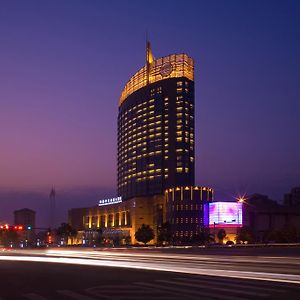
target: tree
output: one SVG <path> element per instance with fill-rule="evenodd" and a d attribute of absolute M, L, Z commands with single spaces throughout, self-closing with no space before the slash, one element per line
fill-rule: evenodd
<path fill-rule="evenodd" d="M 120 246 L 121 240 L 121 236 L 118 234 L 114 236 L 113 239 L 113 246 L 116 247 Z"/>
<path fill-rule="evenodd" d="M 217 236 L 219 240 L 220 243 L 223 243 L 223 241 L 226 236 L 226 231 L 224 229 L 220 229 L 217 234 Z"/>
<path fill-rule="evenodd" d="M 125 244 L 128 245 L 131 243 L 131 236 L 129 235 L 125 237 L 124 240 Z"/>
<path fill-rule="evenodd" d="M 283 238 L 282 233 L 280 230 L 269 230 L 269 231 L 265 233 L 264 237 L 264 241 L 266 242 L 281 243 L 283 242 Z"/>
<path fill-rule="evenodd" d="M 290 223 L 286 223 L 282 229 L 274 229 L 269 231 L 265 233 L 264 239 L 266 242 L 285 243 L 294 243 L 299 241 L 299 233 L 294 225 Z"/>
<path fill-rule="evenodd" d="M 214 236 L 210 233 L 209 228 L 201 228 L 200 230 L 198 239 L 200 244 L 203 245 L 208 243 L 213 242 L 215 241 Z M 225 235 L 226 237 L 226 234 Z"/>
<path fill-rule="evenodd" d="M 96 231 L 95 244 L 98 246 L 102 245 L 104 240 L 103 235 L 103 230 L 101 229 L 97 229 Z"/>
<path fill-rule="evenodd" d="M 154 238 L 154 232 L 152 228 L 148 225 L 142 224 L 142 226 L 136 231 L 135 236 L 135 237 L 138 242 L 142 242 L 145 245 Z"/>
<path fill-rule="evenodd" d="M 243 226 L 239 231 L 237 235 L 237 240 L 243 242 L 243 243 L 246 242 L 250 243 L 253 242 L 254 237 L 251 228 L 247 226 Z"/>
<path fill-rule="evenodd" d="M 73 228 L 67 223 L 61 223 L 61 226 L 56 229 L 56 234 L 59 239 L 64 241 L 65 243 L 65 239 L 71 238 L 72 240 L 77 234 L 77 230 L 76 230 Z"/>
<path fill-rule="evenodd" d="M 9 247 L 11 244 L 14 245 L 18 244 L 19 240 L 20 239 L 18 233 L 14 230 L 10 230 L 10 229 L 8 230 L 1 230 L 0 233 L 0 240 L 3 245 L 7 247 Z"/>
<path fill-rule="evenodd" d="M 158 230 L 158 242 L 163 244 L 164 242 L 169 243 L 171 242 L 172 236 L 171 227 L 169 222 L 166 222 L 162 224 L 162 225 Z"/>
<path fill-rule="evenodd" d="M 294 243 L 298 242 L 298 233 L 297 229 L 293 224 L 289 223 L 287 223 L 281 230 L 283 238 L 283 242 L 288 243 Z"/>

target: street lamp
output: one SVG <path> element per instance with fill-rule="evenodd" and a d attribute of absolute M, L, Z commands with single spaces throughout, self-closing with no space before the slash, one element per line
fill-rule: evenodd
<path fill-rule="evenodd" d="M 244 197 L 240 197 L 237 199 L 239 203 L 244 203 L 245 199 Z"/>

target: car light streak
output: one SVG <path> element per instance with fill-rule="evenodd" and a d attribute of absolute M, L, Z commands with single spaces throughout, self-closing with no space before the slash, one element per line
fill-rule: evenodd
<path fill-rule="evenodd" d="M 81 258 L 61 257 L 39 256 L 4 256 L 0 256 L 0 260 L 5 261 L 39 262 L 50 263 L 70 264 L 91 266 L 108 267 L 116 267 L 148 270 L 181 273 L 199 275 L 203 275 L 225 277 L 270 281 L 289 283 L 300 284 L 300 275 L 273 273 L 262 272 L 240 271 L 227 270 L 217 269 L 219 270 L 204 268 L 199 268 L 196 264 L 194 268 L 178 262 L 174 263 L 170 262 L 165 263 L 161 262 L 156 263 L 152 261 L 150 256 L 148 262 L 123 261 L 109 260 L 93 259 Z"/>

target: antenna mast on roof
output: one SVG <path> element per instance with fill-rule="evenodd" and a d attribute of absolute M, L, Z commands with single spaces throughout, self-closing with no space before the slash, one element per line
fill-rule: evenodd
<path fill-rule="evenodd" d="M 146 64 L 147 80 L 147 85 L 149 84 L 150 72 L 151 64 L 152 64 L 154 59 L 153 56 L 151 49 L 151 45 L 149 40 L 148 39 L 148 33 L 146 30 Z"/>

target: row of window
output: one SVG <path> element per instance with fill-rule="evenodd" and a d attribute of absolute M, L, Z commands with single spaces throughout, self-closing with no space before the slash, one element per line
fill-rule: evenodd
<path fill-rule="evenodd" d="M 126 226 L 130 226 L 131 222 L 131 217 L 129 211 L 126 211 L 122 212 L 114 213 L 106 215 L 86 216 L 84 218 L 84 223 L 85 227 L 90 228 L 104 228 L 111 227 Z"/>
<path fill-rule="evenodd" d="M 175 206 L 176 205 L 172 205 L 172 210 L 175 211 L 173 210 L 180 211 L 198 211 L 198 208 L 201 212 L 202 208 L 202 205 L 194 204 L 178 204 Z"/>
<path fill-rule="evenodd" d="M 175 236 L 178 237 L 184 237 L 182 236 L 188 237 L 192 237 L 197 234 L 195 233 L 197 232 L 191 231 L 176 231 Z"/>
<path fill-rule="evenodd" d="M 186 218 L 181 217 L 183 218 L 177 218 L 174 220 L 173 218 L 171 222 L 173 224 L 198 224 L 200 220 L 200 222 L 201 224 L 203 220 L 202 218 L 194 217 L 195 218 L 191 217 L 192 218 L 184 217 Z"/>

